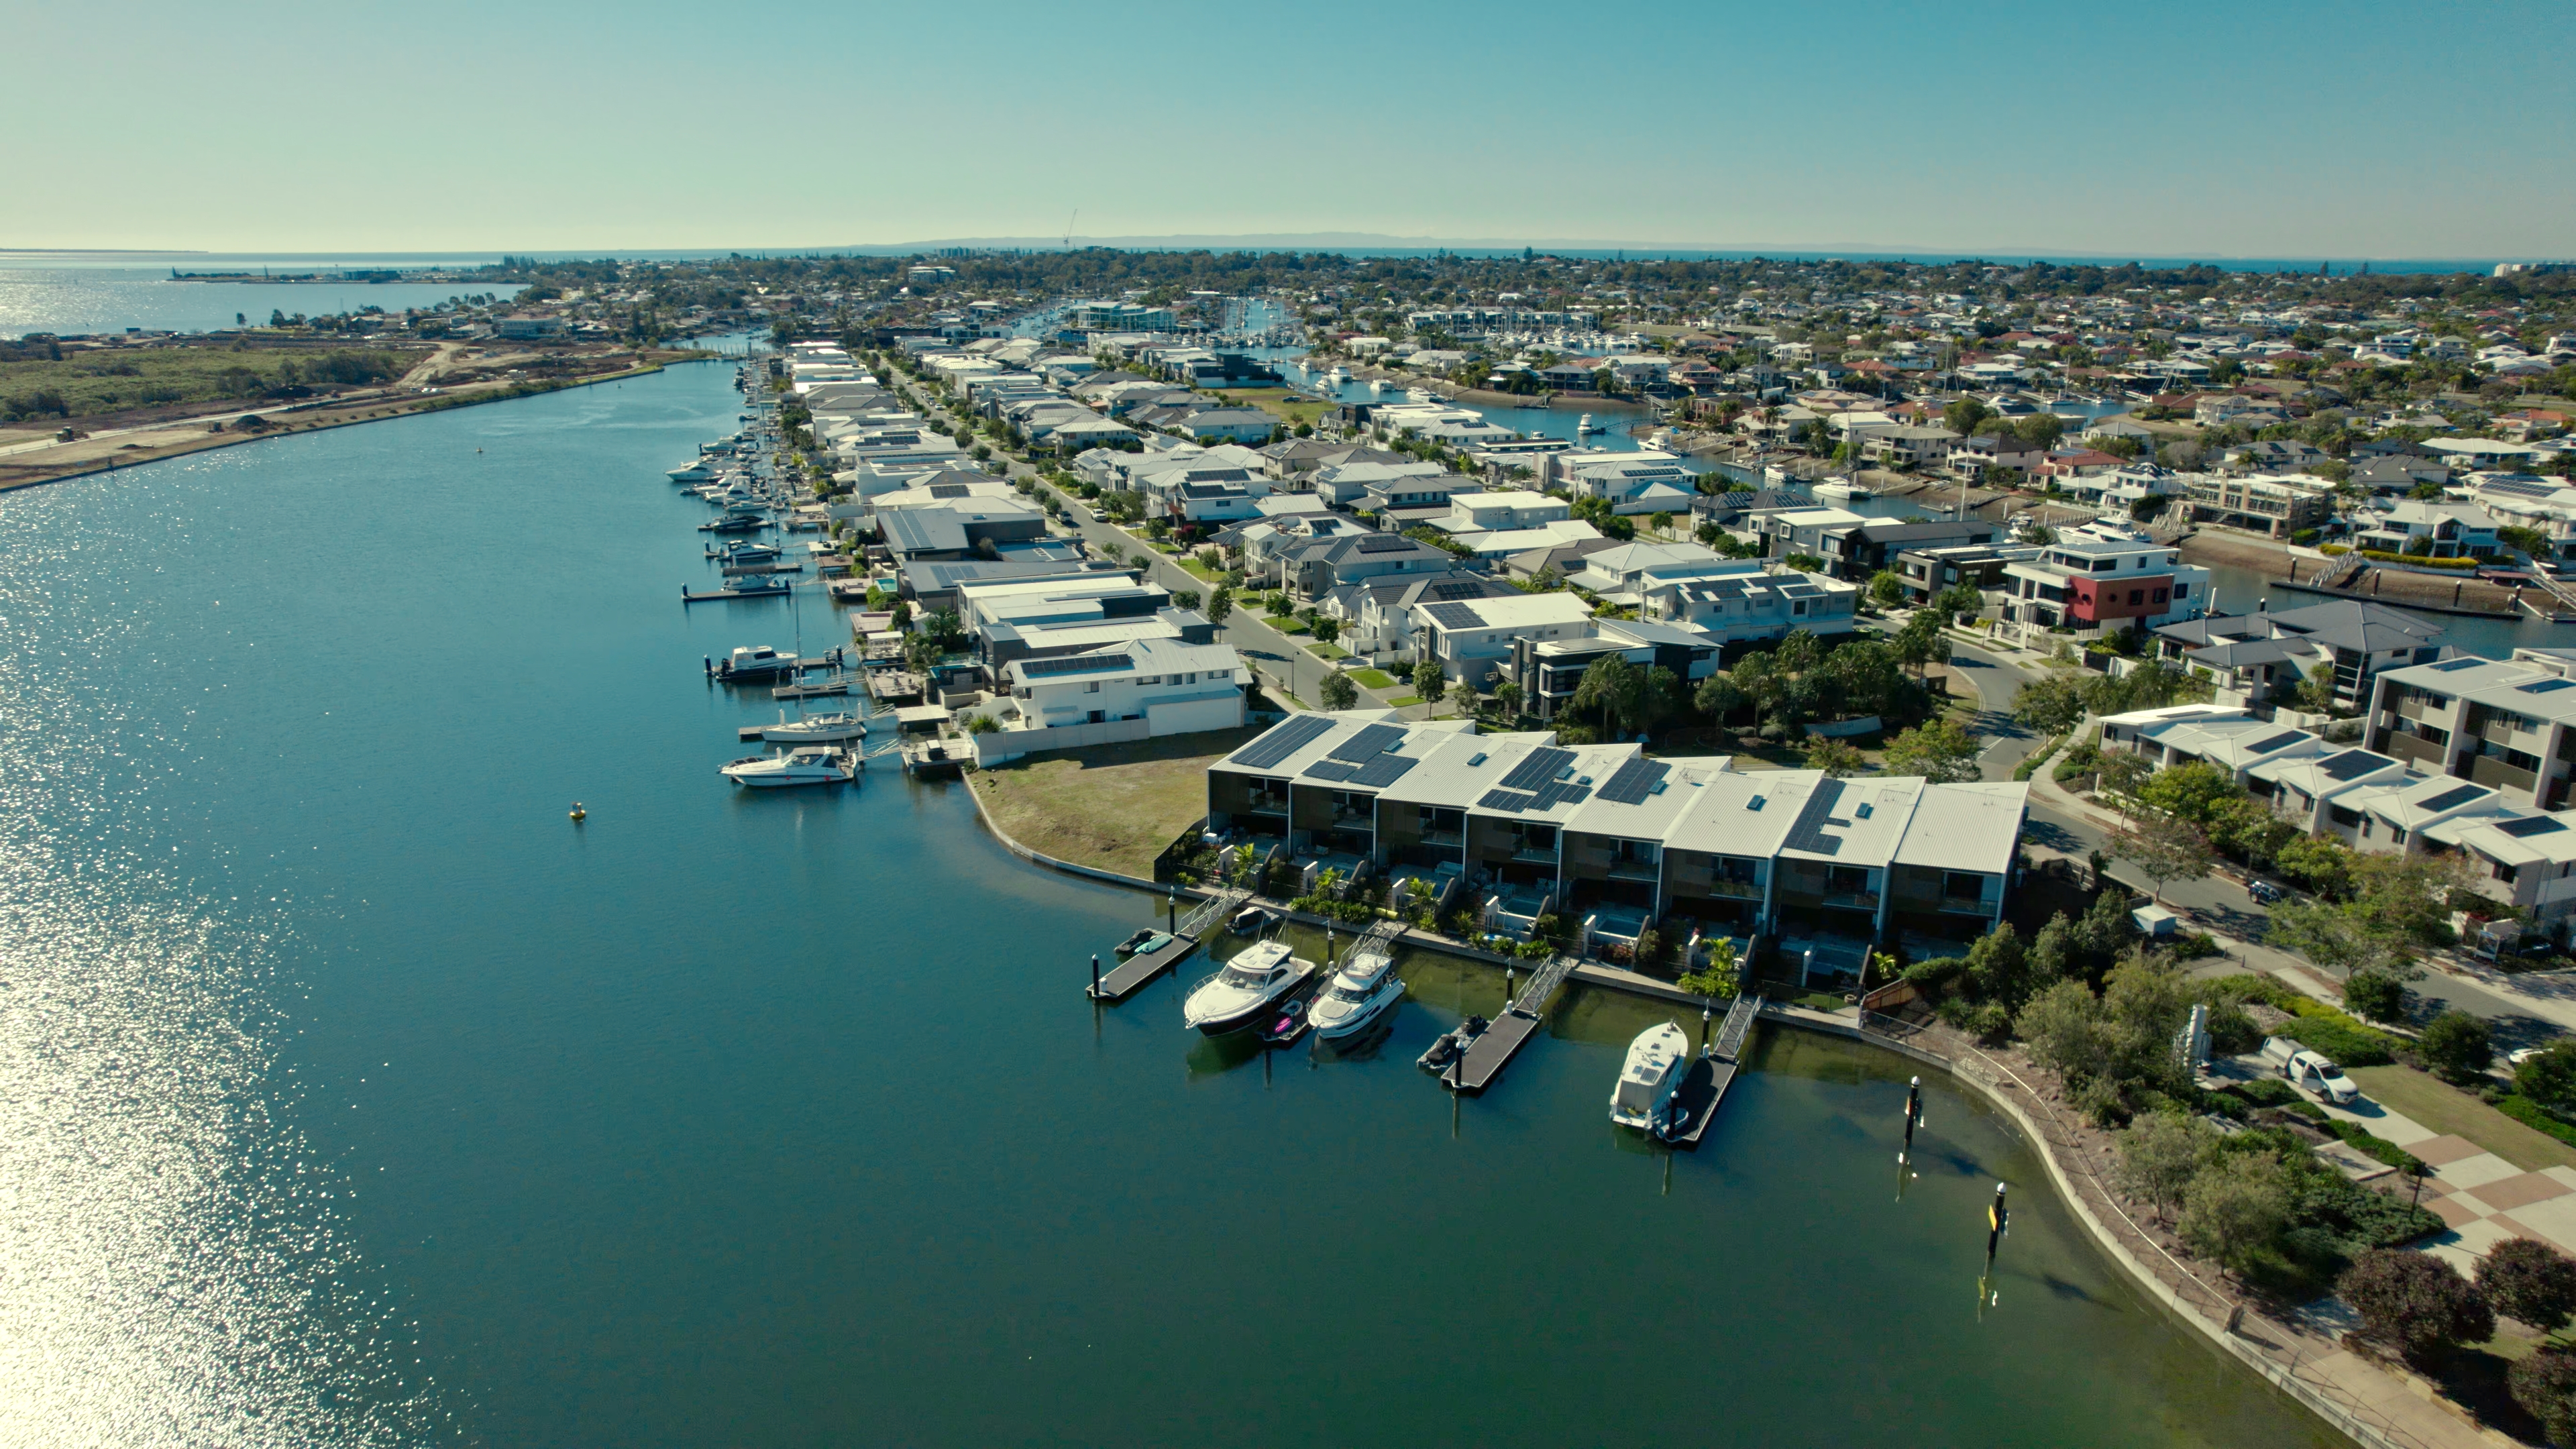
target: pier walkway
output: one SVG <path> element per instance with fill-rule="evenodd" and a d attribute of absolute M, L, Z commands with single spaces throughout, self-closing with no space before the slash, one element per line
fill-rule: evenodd
<path fill-rule="evenodd" d="M 1102 975 L 1096 986 L 1086 988 L 1096 1001 L 1119 1002 L 1189 956 L 1211 931 L 1252 896 L 1249 891 L 1230 889 L 1196 905 L 1187 917 L 1179 920 L 1169 945 L 1151 953 L 1133 957 Z"/>
<path fill-rule="evenodd" d="M 1718 1032 L 1701 1059 L 1694 1062 L 1679 1095 L 1679 1111 L 1673 1130 L 1664 1135 L 1664 1140 L 1677 1147 L 1696 1148 L 1737 1075 L 1743 1046 L 1765 1000 L 1758 995 L 1740 995 L 1733 1003 Z"/>
<path fill-rule="evenodd" d="M 1454 1091 L 1476 1094 L 1485 1090 L 1540 1027 L 1547 1002 L 1580 963 L 1574 956 L 1558 952 L 1534 975 L 1526 988 L 1470 1046 L 1466 1052 L 1445 1069 L 1440 1080 Z"/>

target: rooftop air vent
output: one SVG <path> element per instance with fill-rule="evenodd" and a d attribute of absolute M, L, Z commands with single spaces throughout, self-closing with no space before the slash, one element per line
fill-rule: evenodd
<path fill-rule="evenodd" d="M 1766 803 L 1765 797 L 1756 794 L 1748 800 L 1746 808 L 1750 811 L 1760 811 Z"/>
<path fill-rule="evenodd" d="M 1480 766 L 1487 761 L 1488 755 L 1482 751 L 1472 756 L 1466 764 L 1470 767 Z"/>

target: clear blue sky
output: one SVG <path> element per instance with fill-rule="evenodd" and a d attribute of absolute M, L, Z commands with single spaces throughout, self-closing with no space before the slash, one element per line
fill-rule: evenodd
<path fill-rule="evenodd" d="M 2570 10 L 2562 0 L 2096 5 L 1524 5 L 981 3 L 450 3 L 432 7 L 11 0 L 4 21 L 11 140 L 0 246 L 326 251 L 775 247 L 1062 233 L 1099 237 L 1365 232 L 1431 239 L 2158 255 L 2478 258 L 2576 255 L 2576 95 L 2565 79 Z"/>

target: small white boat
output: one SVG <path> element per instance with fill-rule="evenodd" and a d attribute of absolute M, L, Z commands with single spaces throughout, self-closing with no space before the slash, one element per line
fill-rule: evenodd
<path fill-rule="evenodd" d="M 1314 963 L 1293 956 L 1285 942 L 1269 941 L 1254 944 L 1228 961 L 1221 970 L 1200 980 L 1185 1001 L 1186 1024 L 1210 1036 L 1225 1033 L 1251 1025 L 1266 1009 L 1299 987 L 1315 970 Z"/>
<path fill-rule="evenodd" d="M 854 780 L 860 766 L 855 752 L 835 746 L 813 745 L 795 748 L 782 755 L 755 756 L 738 759 L 720 767 L 720 773 L 738 785 L 754 788 L 771 788 L 817 784 L 845 783 Z"/>
<path fill-rule="evenodd" d="M 1588 435 L 1601 433 L 1606 430 L 1595 424 L 1590 414 L 1584 414 L 1579 417 L 1576 431 L 1578 435 Z"/>
<path fill-rule="evenodd" d="M 1328 384 L 1336 388 L 1351 381 L 1351 375 L 1343 367 L 1336 365 L 1325 374 L 1325 379 Z"/>
<path fill-rule="evenodd" d="M 675 483 L 698 483 L 711 481 L 721 476 L 718 470 L 702 460 L 668 472 L 666 476 Z"/>
<path fill-rule="evenodd" d="M 1670 1120 L 1674 1098 L 1689 1069 L 1689 1044 L 1679 1024 L 1669 1021 L 1646 1030 L 1633 1040 L 1610 1101 L 1610 1118 L 1616 1124 L 1651 1132 L 1663 1132 Z"/>
<path fill-rule="evenodd" d="M 1876 496 L 1872 489 L 1848 479 L 1830 478 L 1814 484 L 1812 491 L 1817 499 L 1845 502 L 1870 500 Z"/>
<path fill-rule="evenodd" d="M 1405 983 L 1394 975 L 1392 954 L 1373 948 L 1354 954 L 1335 975 L 1310 1008 L 1306 1017 L 1318 1036 L 1328 1040 L 1348 1037 L 1364 1031 L 1407 993 Z"/>
<path fill-rule="evenodd" d="M 780 653 L 770 646 L 741 646 L 732 650 L 725 661 L 707 661 L 706 673 L 719 679 L 770 679 L 782 674 L 793 675 L 801 671 L 798 655 Z"/>
<path fill-rule="evenodd" d="M 774 743 L 808 744 L 839 743 L 866 737 L 867 725 L 863 717 L 854 713 L 834 713 L 814 715 L 801 720 L 787 721 L 782 710 L 780 723 L 762 730 L 762 740 Z"/>

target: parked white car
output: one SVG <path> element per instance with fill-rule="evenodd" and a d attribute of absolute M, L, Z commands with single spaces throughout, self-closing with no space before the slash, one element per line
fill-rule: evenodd
<path fill-rule="evenodd" d="M 2293 1038 L 2266 1037 L 2262 1050 L 2262 1057 L 2295 1085 L 2309 1090 L 2339 1106 L 2348 1106 L 2360 1100 L 2358 1088 L 2330 1059 L 2308 1050 Z"/>

